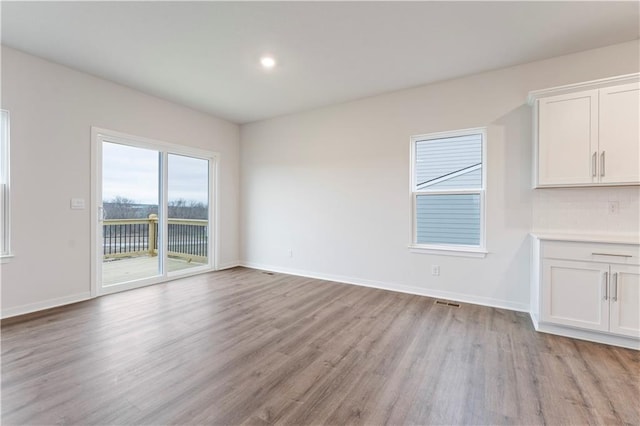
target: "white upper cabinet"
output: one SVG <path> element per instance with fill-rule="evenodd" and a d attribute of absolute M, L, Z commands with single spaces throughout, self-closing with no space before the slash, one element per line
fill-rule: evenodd
<path fill-rule="evenodd" d="M 576 184 L 590 184 L 594 181 L 595 173 L 591 159 L 598 146 L 598 90 L 593 90 L 561 95 L 540 99 L 538 107 L 539 123 L 544 124 L 539 126 L 539 185 Z"/>
<path fill-rule="evenodd" d="M 610 184 L 634 182 L 640 182 L 640 127 L 639 123 L 640 111 L 640 83 L 632 83 L 599 90 L 599 139 L 600 161 L 599 168 L 600 182 Z"/>
<path fill-rule="evenodd" d="M 534 107 L 534 187 L 545 187 L 619 185 L 640 184 L 640 93 L 639 74 L 531 92 L 528 100 Z"/>

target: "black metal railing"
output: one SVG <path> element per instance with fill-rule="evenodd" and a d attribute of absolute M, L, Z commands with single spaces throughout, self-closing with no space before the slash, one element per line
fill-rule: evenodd
<path fill-rule="evenodd" d="M 149 221 L 145 219 L 125 221 L 125 220 L 104 221 L 103 226 L 103 252 L 104 256 L 149 252 L 150 245 L 149 242 Z M 155 246 L 154 241 L 150 246 Z"/>
<path fill-rule="evenodd" d="M 208 249 L 208 230 L 207 221 L 197 221 L 204 222 L 204 225 L 199 223 L 196 224 L 191 220 L 169 219 L 168 228 L 167 242 L 169 254 L 175 253 L 206 257 Z"/>
<path fill-rule="evenodd" d="M 158 248 L 158 217 L 153 213 L 146 219 L 112 219 L 103 221 L 103 258 L 131 257 L 143 255 L 157 256 Z M 206 260 L 208 253 L 208 220 L 182 219 L 169 218 L 168 223 L 167 245 L 169 256 L 201 261 Z"/>

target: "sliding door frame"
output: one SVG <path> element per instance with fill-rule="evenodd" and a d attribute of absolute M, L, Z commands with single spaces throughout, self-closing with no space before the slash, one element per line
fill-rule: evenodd
<path fill-rule="evenodd" d="M 91 291 L 92 297 L 160 283 L 188 276 L 218 270 L 219 236 L 218 218 L 219 214 L 218 192 L 217 188 L 219 153 L 132 135 L 91 126 Z M 105 287 L 102 283 L 102 268 L 103 256 L 101 244 L 102 240 L 101 230 L 102 224 L 101 217 L 103 213 L 102 186 L 102 150 L 103 142 L 108 142 L 157 151 L 161 154 L 160 173 L 159 215 L 162 228 L 160 242 L 163 246 L 159 251 L 161 271 L 159 275 L 148 278 Z M 209 198 L 208 207 L 209 234 L 208 243 L 208 265 L 192 268 L 182 271 L 167 272 L 166 264 L 168 249 L 168 207 L 167 203 L 168 191 L 168 154 L 182 155 L 207 160 L 209 165 L 208 194 Z"/>

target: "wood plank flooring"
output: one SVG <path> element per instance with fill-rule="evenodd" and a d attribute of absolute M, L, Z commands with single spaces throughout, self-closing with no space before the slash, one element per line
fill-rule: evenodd
<path fill-rule="evenodd" d="M 246 425 L 285 424 L 341 425 L 416 424 L 640 424 L 640 355 L 635 351 L 534 332 L 527 314 L 465 304 L 459 308 L 435 305 L 435 299 L 240 268 L 236 268 L 108 296 L 2 322 L 2 424 L 195 424 Z"/>

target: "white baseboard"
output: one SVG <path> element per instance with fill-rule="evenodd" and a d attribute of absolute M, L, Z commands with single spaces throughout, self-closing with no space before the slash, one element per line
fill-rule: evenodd
<path fill-rule="evenodd" d="M 217 270 L 221 270 L 230 269 L 236 267 L 241 266 L 241 262 L 238 260 L 234 260 L 236 261 L 226 262 L 219 264 Z"/>
<path fill-rule="evenodd" d="M 532 311 L 529 312 L 529 313 L 532 324 L 535 330 L 538 331 L 539 329 L 539 323 L 537 315 Z"/>
<path fill-rule="evenodd" d="M 92 298 L 91 292 L 85 292 L 67 296 L 33 303 L 19 306 L 2 309 L 0 312 L 0 318 L 4 319 L 16 316 L 35 312 L 56 307 L 87 300 Z M 221 264 L 218 268 L 218 270 L 229 269 L 235 267 L 240 266 L 240 261 L 233 261 Z M 175 277 L 171 277 L 167 282 L 176 279 L 181 279 L 192 274 L 186 274 Z M 109 292 L 101 294 L 102 295 L 109 294 L 107 293 Z M 197 274 L 202 273 L 200 270 Z M 124 289 L 120 288 L 120 292 Z"/>
<path fill-rule="evenodd" d="M 4 309 L 1 310 L 0 317 L 3 319 L 56 307 L 69 304 L 87 300 L 91 298 L 91 292 L 85 292 L 63 297 L 43 301 Z"/>
<path fill-rule="evenodd" d="M 330 281 L 392 291 L 460 302 L 499 308 L 528 313 L 530 307 L 526 304 L 503 300 L 465 294 L 407 286 L 357 278 L 328 274 L 307 271 L 261 264 L 252 262 L 242 261 L 240 265 L 249 268 L 262 270 Z"/>
<path fill-rule="evenodd" d="M 536 329 L 537 331 L 572 338 L 611 345 L 623 347 L 631 349 L 640 350 L 640 340 L 629 337 L 608 334 L 591 331 L 553 325 L 554 324 L 538 323 Z"/>

